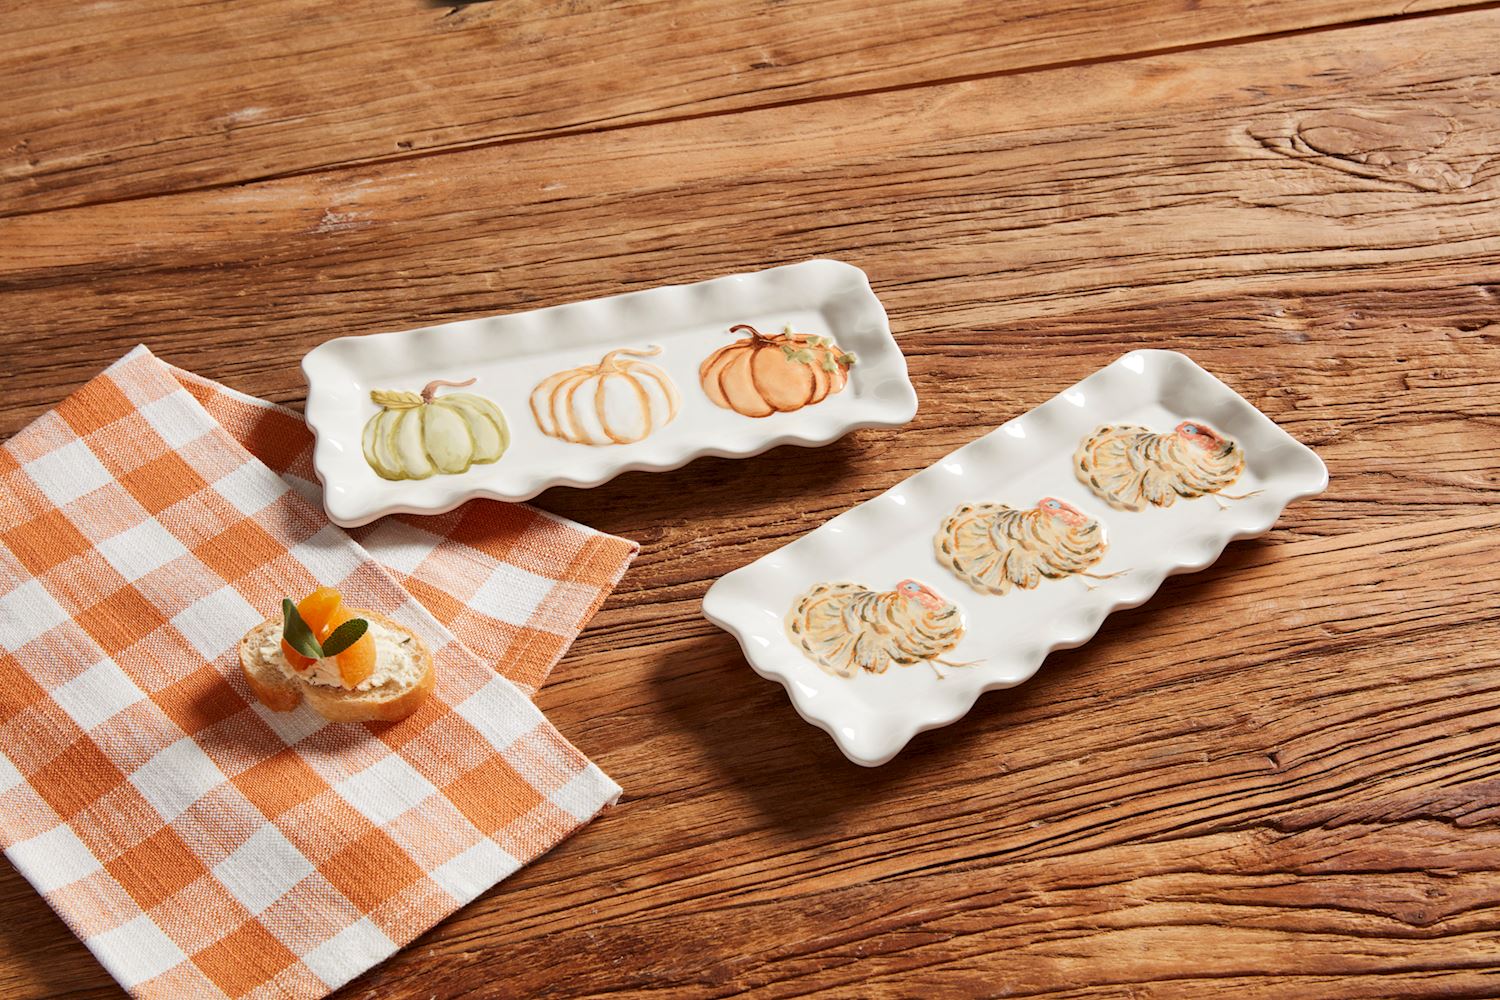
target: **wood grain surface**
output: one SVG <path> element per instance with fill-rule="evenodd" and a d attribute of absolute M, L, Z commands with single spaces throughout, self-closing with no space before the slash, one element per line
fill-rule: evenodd
<path fill-rule="evenodd" d="M 1500 248 L 1500 17 L 1496 5 L 1178 2 L 619 2 L 314 5 L 288 0 L 209 6 L 151 2 L 88 6 L 66 27 L 45 7 L 3 4 L 15 41 L 0 56 L 0 302 L 0 436 L 13 433 L 134 344 L 245 391 L 300 406 L 299 356 L 325 338 L 511 311 L 826 255 L 865 267 L 888 309 L 922 401 L 912 425 L 740 461 L 705 459 L 670 474 L 629 474 L 592 491 L 550 490 L 539 506 L 642 541 L 642 555 L 536 700 L 556 725 L 626 788 L 622 804 L 341 992 L 340 997 L 1200 997 L 1492 997 L 1500 995 Z M 708 585 L 1139 346 L 1184 350 L 1326 459 L 1329 492 L 1291 507 L 1275 530 L 1106 623 L 1097 638 L 872 771 L 849 765 L 698 611 Z M 106 974 L 16 873 L 0 876 L 0 997 L 119 995 Z"/>
<path fill-rule="evenodd" d="M 10 4 L 8 44 L 0 54 L 11 137 L 0 150 L 0 207 L 7 214 L 96 200 L 154 194 L 174 186 L 223 184 L 363 162 L 405 159 L 454 148 L 728 111 L 1263 34 L 1454 6 L 1444 0 L 1268 0 L 1249 6 L 1235 0 L 1085 0 L 1065 5 L 1038 0 L 987 3 L 953 0 L 758 0 L 749 4 L 711 0 L 525 0 L 489 3 L 357 0 L 334 6 L 312 0 L 263 0 L 211 5 L 165 0 L 91 4 L 74 10 L 65 31 L 47 6 Z"/>

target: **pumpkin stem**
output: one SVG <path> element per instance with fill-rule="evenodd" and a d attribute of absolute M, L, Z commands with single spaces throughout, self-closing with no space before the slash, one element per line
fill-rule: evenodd
<path fill-rule="evenodd" d="M 616 356 L 623 355 L 630 357 L 651 357 L 661 354 L 662 348 L 658 345 L 649 345 L 644 349 L 619 349 L 608 352 L 601 360 L 597 367 L 597 371 L 606 371 L 613 372 L 619 370 L 619 363 L 615 361 Z"/>
<path fill-rule="evenodd" d="M 434 399 L 435 390 L 439 387 L 454 387 L 459 388 L 471 385 L 477 381 L 476 376 L 463 381 L 456 381 L 437 379 L 430 382 L 422 389 L 420 394 L 424 403 L 429 403 Z"/>
<path fill-rule="evenodd" d="M 753 327 L 747 324 L 738 324 L 730 328 L 729 332 L 732 334 L 742 331 L 748 331 L 754 340 L 761 342 L 771 342 L 773 338 L 763 334 Z"/>

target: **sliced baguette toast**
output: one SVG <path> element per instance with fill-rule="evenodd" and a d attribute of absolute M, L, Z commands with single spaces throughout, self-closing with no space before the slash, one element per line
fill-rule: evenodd
<path fill-rule="evenodd" d="M 353 610 L 354 614 L 412 637 L 421 669 L 418 679 L 413 683 L 401 685 L 389 682 L 364 691 L 357 691 L 315 684 L 284 674 L 276 664 L 261 662 L 255 651 L 268 637 L 280 641 L 282 622 L 280 618 L 268 619 L 250 630 L 242 639 L 239 648 L 240 661 L 246 680 L 258 699 L 270 709 L 281 712 L 293 710 L 304 700 L 323 717 L 336 722 L 380 721 L 394 722 L 413 714 L 430 695 L 435 682 L 432 656 L 420 637 L 387 617 L 369 611 Z"/>

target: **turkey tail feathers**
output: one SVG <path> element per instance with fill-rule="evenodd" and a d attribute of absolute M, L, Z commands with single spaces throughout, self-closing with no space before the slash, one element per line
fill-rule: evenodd
<path fill-rule="evenodd" d="M 1121 424 L 1100 426 L 1081 443 L 1074 456 L 1075 473 L 1096 495 L 1118 509 L 1137 512 L 1150 506 L 1171 507 L 1179 497 L 1191 499 L 1221 491 L 1235 481 L 1244 469 L 1244 453 L 1235 441 L 1223 437 L 1219 446 L 1211 448 L 1187 441 L 1176 433 L 1159 434 L 1138 425 Z"/>
<path fill-rule="evenodd" d="M 860 672 L 882 674 L 893 664 L 904 666 L 931 661 L 956 647 L 964 632 L 963 616 L 957 606 L 947 602 L 931 609 L 917 599 L 890 591 L 877 591 L 852 583 L 818 583 L 795 600 L 785 620 L 786 634 L 802 653 L 827 672 L 845 678 Z"/>
<path fill-rule="evenodd" d="M 1044 579 L 1057 579 L 1084 572 L 1102 559 L 1108 546 L 1102 525 L 1091 517 L 1080 524 L 1070 524 L 1059 517 L 1034 508 L 1023 510 L 996 503 L 962 504 L 943 520 L 933 542 L 938 561 L 979 593 L 1004 595 L 1013 588 L 1034 589 Z"/>

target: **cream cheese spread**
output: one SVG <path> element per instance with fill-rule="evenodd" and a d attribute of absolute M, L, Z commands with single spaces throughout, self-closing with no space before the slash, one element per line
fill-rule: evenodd
<path fill-rule="evenodd" d="M 415 638 L 407 633 L 393 629 L 373 619 L 367 619 L 369 626 L 368 634 L 376 645 L 376 663 L 373 675 L 351 688 L 356 691 L 366 691 L 389 684 L 399 687 L 410 687 L 421 679 L 422 667 Z M 273 665 L 286 676 L 324 687 L 343 687 L 336 658 L 331 657 L 317 660 L 305 670 L 297 670 L 288 663 L 281 649 L 281 633 L 279 628 L 267 629 L 254 651 L 260 663 Z"/>

